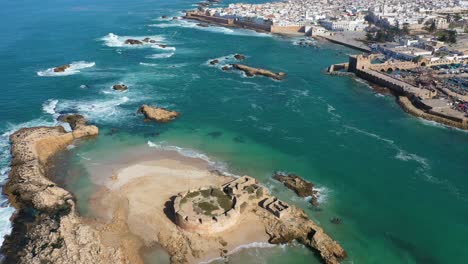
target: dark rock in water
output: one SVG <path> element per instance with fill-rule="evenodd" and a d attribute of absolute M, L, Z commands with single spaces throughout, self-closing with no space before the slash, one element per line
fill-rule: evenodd
<path fill-rule="evenodd" d="M 178 20 L 180 18 L 176 17 L 173 17 L 172 20 Z"/>
<path fill-rule="evenodd" d="M 119 91 L 125 91 L 129 88 L 124 84 L 115 84 L 114 86 L 113 84 L 113 89 Z"/>
<path fill-rule="evenodd" d="M 229 66 L 223 66 L 222 69 L 223 71 L 227 71 L 231 69 L 231 67 Z"/>
<path fill-rule="evenodd" d="M 281 172 L 274 172 L 273 178 L 284 184 L 288 188 L 294 191 L 298 196 L 303 197 L 311 197 L 310 203 L 315 206 L 319 205 L 317 201 L 318 199 L 318 191 L 314 190 L 314 185 L 311 183 L 303 179 L 299 176 L 294 174 Z"/>
<path fill-rule="evenodd" d="M 219 63 L 219 60 L 215 59 L 216 60 L 212 60 L 209 62 L 211 65 L 215 65 Z"/>
<path fill-rule="evenodd" d="M 234 57 L 236 60 L 244 60 L 246 57 L 244 55 L 240 54 L 235 54 Z"/>
<path fill-rule="evenodd" d="M 245 143 L 245 141 L 242 137 L 238 136 L 236 137 L 234 137 L 233 140 L 234 142 L 239 143 Z"/>
<path fill-rule="evenodd" d="M 157 45 L 161 48 L 165 48 L 168 46 L 164 44 L 159 44 Z"/>
<path fill-rule="evenodd" d="M 78 127 L 82 126 L 86 126 L 87 121 L 84 117 L 83 115 L 77 114 L 63 114 L 65 115 L 60 115 L 57 119 L 62 122 L 69 123 L 70 126 L 73 130 Z"/>
<path fill-rule="evenodd" d="M 341 219 L 337 217 L 334 217 L 330 219 L 330 222 L 334 224 L 341 224 L 342 222 L 342 220 Z"/>
<path fill-rule="evenodd" d="M 142 45 L 143 43 L 142 41 L 134 39 L 129 39 L 125 40 L 124 44 L 137 45 Z"/>
<path fill-rule="evenodd" d="M 276 80 L 281 80 L 285 78 L 286 74 L 282 72 L 275 73 L 271 71 L 259 68 L 256 68 L 245 65 L 239 64 L 232 64 L 233 68 L 244 72 L 246 76 L 251 77 L 258 75 L 264 76 Z"/>
<path fill-rule="evenodd" d="M 161 18 L 163 19 L 167 19 L 169 17 L 166 15 L 162 15 Z"/>
<path fill-rule="evenodd" d="M 209 25 L 207 24 L 202 23 L 198 23 L 197 26 L 202 27 L 209 27 Z"/>
<path fill-rule="evenodd" d="M 215 132 L 211 132 L 206 135 L 208 135 L 212 137 L 213 138 L 219 138 L 222 134 L 222 132 L 218 131 L 213 131 Z"/>
<path fill-rule="evenodd" d="M 155 43 L 155 40 L 150 39 L 152 38 L 147 37 L 145 38 L 141 41 L 148 43 Z"/>
<path fill-rule="evenodd" d="M 53 69 L 54 72 L 63 72 L 67 69 L 70 68 L 70 65 L 68 64 L 60 66 L 59 66 Z"/>

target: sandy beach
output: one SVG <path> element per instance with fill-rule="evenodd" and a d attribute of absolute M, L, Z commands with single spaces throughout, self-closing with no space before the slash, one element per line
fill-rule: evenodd
<path fill-rule="evenodd" d="M 210 165 L 204 160 L 185 157 L 173 151 L 153 151 L 148 153 L 137 155 L 123 155 L 131 158 L 124 162 L 118 159 L 113 163 L 94 165 L 90 171 L 92 180 L 103 185 L 90 201 L 90 206 L 99 223 L 106 223 L 103 233 L 104 241 L 112 245 L 121 241 L 127 241 L 131 247 L 140 247 L 140 251 L 144 248 L 148 249 L 158 244 L 165 243 L 167 237 L 179 232 L 197 243 L 191 246 L 193 251 L 197 252 L 196 256 L 190 259 L 191 263 L 205 262 L 227 254 L 242 245 L 258 242 L 268 242 L 268 236 L 262 223 L 256 215 L 249 213 L 243 214 L 235 226 L 225 231 L 208 236 L 202 236 L 182 230 L 174 222 L 174 217 L 171 205 L 174 195 L 193 189 L 208 186 L 218 186 L 232 180 L 232 177 L 224 176 L 215 171 L 210 170 Z M 171 245 L 162 245 L 165 249 Z M 107 173 L 102 172 L 107 169 Z"/>

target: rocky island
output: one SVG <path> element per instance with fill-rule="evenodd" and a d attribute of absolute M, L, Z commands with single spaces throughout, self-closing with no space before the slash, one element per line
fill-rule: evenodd
<path fill-rule="evenodd" d="M 165 108 L 149 106 L 147 105 L 143 105 L 139 108 L 138 112 L 143 114 L 145 117 L 145 121 L 148 121 L 153 120 L 157 122 L 163 123 L 171 121 L 178 117 L 181 114 L 177 112 L 165 109 Z"/>
<path fill-rule="evenodd" d="M 63 72 L 69 68 L 70 68 L 70 64 L 64 64 L 66 65 L 62 65 L 54 68 L 53 71 L 57 73 L 62 72 Z"/>
<path fill-rule="evenodd" d="M 122 92 L 127 90 L 128 89 L 127 85 L 123 84 L 116 84 L 111 87 L 115 90 L 119 91 L 123 91 Z"/>
<path fill-rule="evenodd" d="M 239 70 L 243 72 L 249 77 L 258 76 L 258 75 L 268 77 L 275 80 L 283 80 L 286 76 L 287 75 L 283 72 L 279 72 L 277 73 L 264 69 L 251 67 L 246 65 L 240 64 L 231 64 L 232 68 Z"/>
<path fill-rule="evenodd" d="M 277 171 L 273 176 L 273 180 L 274 179 L 284 184 L 288 188 L 294 191 L 298 196 L 303 197 L 311 197 L 310 203 L 315 206 L 318 205 L 318 191 L 314 189 L 314 184 L 310 183 L 299 176 L 294 174 Z"/>

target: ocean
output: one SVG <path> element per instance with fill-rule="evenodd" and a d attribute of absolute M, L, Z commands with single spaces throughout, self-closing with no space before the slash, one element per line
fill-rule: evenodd
<path fill-rule="evenodd" d="M 182 10 L 195 8 L 196 1 L 180 0 L 167 0 L 27 1 L 3 1 L 1 10 L 0 69 L 3 86 L 0 102 L 0 169 L 2 184 L 7 180 L 10 159 L 8 136 L 21 127 L 57 124 L 56 119 L 60 114 L 79 112 L 102 129 L 97 139 L 80 143 L 79 148 L 70 148 L 71 164 L 78 167 L 87 162 L 96 162 L 131 145 L 175 149 L 186 155 L 207 159 L 220 169 L 236 175 L 249 175 L 255 177 L 282 199 L 301 207 L 335 239 L 344 247 L 349 256 L 343 263 L 464 263 L 468 258 L 468 176 L 468 133 L 409 116 L 399 107 L 392 96 L 375 93 L 367 84 L 348 77 L 329 76 L 323 73 L 328 65 L 347 61 L 347 56 L 358 51 L 318 40 L 313 47 L 298 47 L 296 39 L 269 35 L 246 30 L 198 26 L 191 21 L 161 19 L 161 15 L 180 16 Z M 315 254 L 300 245 L 267 246 L 260 243 L 239 248 L 230 258 L 232 263 L 320 263 Z M 270 175 L 277 170 L 293 172 L 316 184 L 321 194 L 319 211 L 272 180 Z M 245 64 L 288 73 L 286 80 L 276 81 L 262 77 L 249 78 L 239 73 L 222 71 L 220 66 L 209 66 L 209 60 L 217 58 L 224 64 L 233 62 L 236 52 L 246 55 Z M 142 116 L 135 113 L 141 104 L 157 105 L 182 112 L 180 118 L 169 124 L 144 123 Z M 86 174 L 68 182 L 67 187 L 76 195 L 81 214 L 87 215 L 86 205 L 91 186 Z M 0 238 L 9 233 L 11 227 L 9 219 L 14 211 L 2 195 L 0 206 Z M 168 46 L 164 48 L 153 45 L 131 47 L 123 43 L 128 37 L 156 39 Z M 146 256 L 146 263 L 168 262 L 166 258 L 159 253 Z M 55 74 L 51 68 L 70 63 L 72 67 L 67 73 Z M 113 91 L 111 87 L 117 83 L 125 83 L 130 89 L 125 92 Z M 332 217 L 339 217 L 343 222 L 338 225 L 329 222 Z M 235 1 L 222 1 L 223 6 Z"/>

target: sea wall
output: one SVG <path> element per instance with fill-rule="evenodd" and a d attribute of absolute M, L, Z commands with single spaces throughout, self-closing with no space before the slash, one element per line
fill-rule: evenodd
<path fill-rule="evenodd" d="M 198 20 L 201 21 L 207 22 L 211 22 L 224 25 L 233 26 L 234 24 L 234 19 L 225 18 L 212 16 L 205 15 L 201 13 L 195 12 L 187 12 L 185 16 L 185 18 Z"/>
<path fill-rule="evenodd" d="M 468 129 L 468 123 L 467 119 L 464 120 L 450 116 L 448 116 L 429 110 L 427 112 L 420 109 L 416 107 L 408 97 L 403 96 L 399 96 L 398 101 L 404 110 L 411 114 L 422 118 L 440 123 L 451 126 L 463 129 Z"/>
<path fill-rule="evenodd" d="M 304 33 L 304 26 L 281 26 L 273 25 L 270 30 L 272 34 L 273 33 L 282 34 L 301 33 Z"/>

